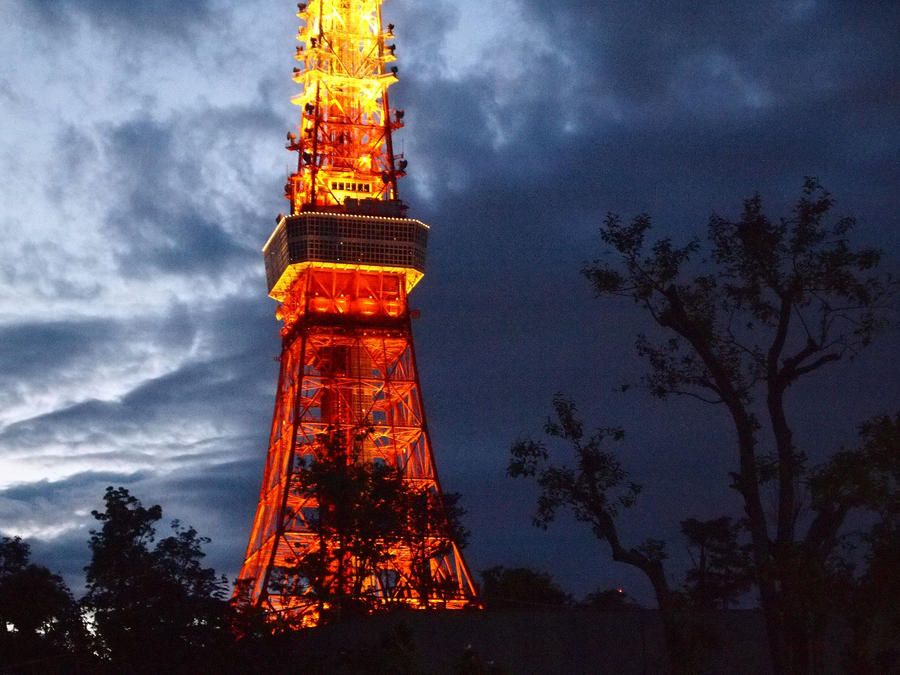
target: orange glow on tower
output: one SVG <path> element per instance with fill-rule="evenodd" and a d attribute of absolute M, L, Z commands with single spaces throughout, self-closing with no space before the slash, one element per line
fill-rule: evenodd
<path fill-rule="evenodd" d="M 299 153 L 298 171 L 291 176 L 286 186 L 286 195 L 291 201 L 291 214 L 311 205 L 331 206 L 344 204 L 346 199 L 397 199 L 397 177 L 404 175 L 405 161 L 392 155 L 391 132 L 401 127 L 402 111 L 392 111 L 389 106 L 388 87 L 397 81 L 396 68 L 387 69 L 387 64 L 395 60 L 394 45 L 385 42 L 393 38 L 391 25 L 386 32 L 382 30 L 381 0 L 314 0 L 297 14 L 303 22 L 299 32 L 296 59 L 302 65 L 294 69 L 294 78 L 303 90 L 291 100 L 303 110 L 299 134 L 288 133 L 288 148 Z"/>
<path fill-rule="evenodd" d="M 288 135 L 288 149 L 297 153 L 298 165 L 285 186 L 291 214 L 279 217 L 274 231 L 263 250 L 270 296 L 280 303 L 276 315 L 283 323 L 279 379 L 265 471 L 258 506 L 238 586 L 250 603 L 306 626 L 319 620 L 308 583 L 285 581 L 300 557 L 330 552 L 331 543 L 315 532 L 313 524 L 326 505 L 296 486 L 308 466 L 323 454 L 323 438 L 336 436 L 353 445 L 355 461 L 401 468 L 404 482 L 435 498 L 441 495 L 430 444 L 413 349 L 407 294 L 423 276 L 429 226 L 406 216 L 406 206 L 398 199 L 397 180 L 405 174 L 406 160 L 393 153 L 392 132 L 402 126 L 403 112 L 389 108 L 388 87 L 395 82 L 393 26 L 382 27 L 381 0 L 317 0 L 298 6 L 301 23 L 294 76 L 302 91 L 292 99 L 301 109 L 301 125 Z M 476 596 L 471 576 L 455 543 L 440 523 L 429 529 L 427 560 L 409 546 L 395 546 L 377 571 L 354 581 L 374 608 L 396 605 L 458 609 L 472 604 Z"/>

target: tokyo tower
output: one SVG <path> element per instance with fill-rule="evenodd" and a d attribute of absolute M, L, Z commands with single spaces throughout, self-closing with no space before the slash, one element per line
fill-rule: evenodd
<path fill-rule="evenodd" d="M 331 593 L 364 593 L 370 609 L 398 606 L 460 609 L 476 599 L 471 576 L 449 530 L 438 515 L 416 542 L 393 542 L 375 567 L 360 567 L 354 553 L 321 526 L 331 509 L 309 485 L 309 473 L 336 443 L 345 446 L 347 462 L 355 466 L 388 467 L 399 472 L 403 484 L 430 504 L 440 504 L 442 496 L 429 440 L 412 341 L 408 293 L 423 278 L 428 226 L 406 216 L 407 207 L 398 197 L 397 184 L 408 162 L 393 151 L 392 132 L 402 127 L 403 111 L 390 108 L 387 89 L 397 81 L 393 25 L 382 26 L 381 0 L 316 0 L 298 5 L 300 22 L 294 77 L 301 90 L 291 101 L 301 108 L 301 125 L 287 136 L 287 149 L 298 154 L 297 168 L 284 186 L 291 214 L 279 216 L 274 231 L 263 249 L 269 293 L 279 304 L 276 315 L 283 322 L 280 367 L 267 459 L 257 509 L 237 588 L 251 604 L 302 626 L 318 623 L 323 604 L 315 581 L 298 569 L 299 561 L 317 559 L 326 572 L 342 569 L 342 586 Z"/>

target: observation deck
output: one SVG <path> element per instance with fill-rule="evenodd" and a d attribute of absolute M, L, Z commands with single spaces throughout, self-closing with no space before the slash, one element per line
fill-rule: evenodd
<path fill-rule="evenodd" d="M 305 270 L 311 268 L 339 268 L 398 273 L 404 276 L 408 292 L 424 275 L 427 241 L 429 226 L 417 220 L 404 217 L 405 209 L 401 202 L 366 199 L 347 199 L 341 207 L 307 206 L 301 213 L 280 217 L 273 233 L 263 249 L 269 295 L 280 302 L 284 301 L 294 280 Z"/>

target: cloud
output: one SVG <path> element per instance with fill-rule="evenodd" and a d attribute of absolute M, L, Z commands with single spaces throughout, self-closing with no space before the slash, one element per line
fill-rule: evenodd
<path fill-rule="evenodd" d="M 278 365 L 267 356 L 276 353 L 276 327 L 267 301 L 228 299 L 193 310 L 176 304 L 168 316 L 123 327 L 113 322 L 25 326 L 7 330 L 7 343 L 22 365 L 8 369 L 0 381 L 8 423 L 0 432 L 0 463 L 3 487 L 44 478 L 56 481 L 87 472 L 99 464 L 123 473 L 140 470 L 152 475 L 166 476 L 231 461 L 251 449 L 264 447 L 270 412 L 259 413 L 270 406 Z M 39 358 L 45 352 L 61 354 L 59 359 Z M 236 321 L 245 322 L 246 328 L 236 329 Z"/>
<path fill-rule="evenodd" d="M 855 84 L 873 78 L 884 81 L 889 75 L 890 56 L 899 50 L 888 26 L 897 24 L 899 10 L 858 6 L 850 15 L 834 3 L 801 3 L 772 0 L 756 3 L 662 3 L 653 1 L 561 4 L 521 0 L 523 11 L 556 38 L 552 45 L 561 60 L 575 65 L 565 72 L 577 78 L 576 92 L 589 101 L 605 90 L 628 101 L 630 107 L 642 114 L 631 121 L 655 124 L 659 116 L 693 116 L 700 107 L 723 108 L 739 118 L 753 117 L 761 102 L 771 105 L 792 105 L 830 96 L 836 88 L 850 92 Z M 742 113 L 738 104 L 747 102 Z M 881 89 L 866 87 L 872 93 Z"/>
<path fill-rule="evenodd" d="M 98 341 L 114 340 L 117 327 L 113 322 L 96 320 L 77 323 L 61 322 L 22 324 L 0 328 L 0 342 L 5 346 L 0 355 L 0 377 L 7 378 L 26 379 L 48 377 L 52 370 L 63 368 L 92 351 Z M 53 359 L 47 358 L 52 353 Z"/>
<path fill-rule="evenodd" d="M 118 464 L 126 465 L 132 462 L 163 472 L 170 471 L 199 453 L 205 455 L 209 446 L 224 443 L 226 438 L 243 434 L 247 428 L 265 428 L 254 415 L 248 419 L 249 397 L 260 388 L 259 357 L 231 357 L 186 364 L 170 373 L 145 381 L 119 399 L 110 401 L 88 400 L 9 425 L 0 434 L 0 442 L 5 447 L 7 456 L 24 465 L 41 465 L 48 474 L 65 473 L 67 466 L 76 467 L 85 461 L 89 464 L 104 454 Z M 218 410 L 214 417 L 209 415 L 211 403 Z M 8 471 L 5 477 L 7 484 L 11 477 Z"/>
<path fill-rule="evenodd" d="M 160 272 L 211 275 L 228 272 L 232 263 L 252 264 L 258 257 L 257 247 L 250 247 L 229 234 L 224 223 L 219 220 L 214 197 L 219 180 L 204 181 L 203 164 L 209 152 L 202 143 L 209 138 L 208 134 L 183 128 L 178 122 L 163 124 L 147 118 L 138 118 L 117 126 L 104 135 L 107 140 L 107 154 L 112 174 L 119 177 L 118 201 L 107 216 L 105 226 L 111 238 L 117 242 L 115 248 L 121 272 L 146 277 Z M 249 116 L 246 121 L 255 127 L 260 126 Z M 193 117 L 190 124 L 206 116 Z"/>
<path fill-rule="evenodd" d="M 8 350 L 4 352 L 5 368 L 0 376 L 1 423 L 6 425 L 41 415 L 60 407 L 67 407 L 89 399 L 112 400 L 122 395 L 137 383 L 158 376 L 169 367 L 163 361 L 174 358 L 186 358 L 194 348 L 195 330 L 182 308 L 175 305 L 170 314 L 124 324 L 112 319 L 40 323 L 25 323 L 0 329 Z"/>
<path fill-rule="evenodd" d="M 156 34 L 174 38 L 185 39 L 190 35 L 192 28 L 215 20 L 216 14 L 209 0 L 192 0 L 185 2 L 178 0 L 144 0 L 140 2 L 126 3 L 119 0 L 17 0 L 21 5 L 36 12 L 42 20 L 52 22 L 65 21 L 84 17 L 98 27 L 110 31 L 130 31 Z"/>
<path fill-rule="evenodd" d="M 39 480 L 8 487 L 0 491 L 0 513 L 4 514 L 0 531 L 4 535 L 17 535 L 27 539 L 32 545 L 36 554 L 42 548 L 50 548 L 55 556 L 51 561 L 42 560 L 37 554 L 36 561 L 56 569 L 66 568 L 69 573 L 80 571 L 83 561 L 71 568 L 63 553 L 64 549 L 78 548 L 75 560 L 84 561 L 88 529 L 94 524 L 89 512 L 95 505 L 102 493 L 96 494 L 99 485 L 129 483 L 139 481 L 144 477 L 140 472 L 85 471 L 59 481 Z M 54 542 L 52 546 L 42 547 L 39 542 Z M 56 549 L 56 541 L 61 544 L 61 550 Z"/>
<path fill-rule="evenodd" d="M 453 30 L 458 27 L 465 13 L 458 4 L 443 0 L 435 0 L 426 5 L 415 0 L 398 0 L 384 4 L 385 22 L 394 22 L 397 39 L 398 55 L 403 72 L 402 78 L 406 77 L 407 72 L 429 77 L 444 76 L 453 68 L 452 46 L 448 45 Z"/>

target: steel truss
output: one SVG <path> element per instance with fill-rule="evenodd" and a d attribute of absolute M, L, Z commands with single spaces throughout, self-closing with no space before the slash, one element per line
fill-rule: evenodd
<path fill-rule="evenodd" d="M 294 76 L 302 91 L 292 100 L 302 108 L 300 127 L 288 135 L 288 149 L 298 153 L 298 165 L 284 189 L 291 204 L 290 216 L 281 216 L 264 250 L 269 294 L 280 303 L 276 315 L 283 323 L 279 377 L 267 458 L 256 514 L 235 597 L 302 626 L 316 624 L 323 607 L 310 582 L 297 573 L 298 561 L 313 557 L 356 574 L 353 587 L 373 609 L 395 606 L 459 609 L 477 602 L 472 579 L 444 517 L 430 517 L 417 539 L 392 540 L 376 569 L 365 568 L 315 525 L 331 506 L 301 485 L 328 450 L 322 439 L 337 437 L 353 449 L 351 467 L 384 465 L 402 471 L 402 481 L 430 504 L 442 503 L 415 364 L 407 294 L 423 276 L 428 225 L 405 217 L 406 208 L 397 195 L 397 179 L 405 174 L 406 161 L 393 153 L 392 132 L 401 127 L 402 112 L 390 108 L 387 88 L 397 80 L 394 61 L 393 26 L 382 29 L 381 0 L 312 0 L 298 5 L 301 23 Z"/>
<path fill-rule="evenodd" d="M 380 462 L 403 469 L 404 479 L 417 488 L 440 494 L 419 385 L 403 274 L 331 268 L 306 270 L 294 283 L 295 294 L 306 299 L 303 307 L 286 316 L 277 393 L 268 454 L 256 517 L 240 579 L 249 584 L 252 601 L 280 614 L 288 613 L 303 623 L 314 623 L 318 616 L 317 603 L 289 572 L 301 558 L 320 549 L 320 539 L 313 524 L 319 507 L 314 496 L 291 489 L 299 473 L 318 459 L 323 435 L 336 433 L 357 443 L 357 461 L 373 464 Z M 455 609 L 469 606 L 476 595 L 471 577 L 457 546 L 437 527 L 429 546 L 442 552 L 429 560 L 430 594 L 422 597 L 412 549 L 395 546 L 387 563 L 362 584 L 372 607 L 398 605 Z"/>

